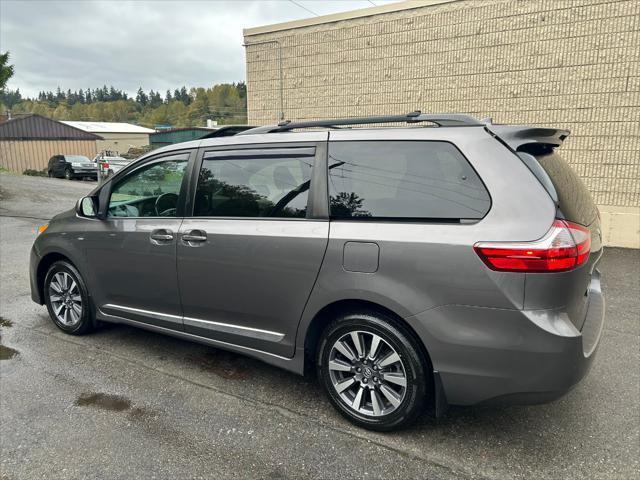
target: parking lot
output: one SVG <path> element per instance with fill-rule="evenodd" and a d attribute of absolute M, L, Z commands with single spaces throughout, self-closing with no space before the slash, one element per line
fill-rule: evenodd
<path fill-rule="evenodd" d="M 499 478 L 639 478 L 640 440 L 640 253 L 633 250 L 607 249 L 602 265 L 608 318 L 593 369 L 581 384 L 559 401 L 540 406 L 452 408 L 438 420 L 425 415 L 412 429 L 382 435 L 353 427 L 332 408 L 312 378 L 302 378 L 242 356 L 124 326 L 109 325 L 86 337 L 70 337 L 55 329 L 44 308 L 33 303 L 29 297 L 28 254 L 38 226 L 57 213 L 73 206 L 76 199 L 95 187 L 95 183 L 31 177 L 1 173 L 0 178 L 0 328 L 2 333 L 0 356 L 0 478 L 196 478 Z"/>

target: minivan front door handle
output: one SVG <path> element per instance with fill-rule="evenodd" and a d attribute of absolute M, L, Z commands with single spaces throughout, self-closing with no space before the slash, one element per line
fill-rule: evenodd
<path fill-rule="evenodd" d="M 208 239 L 205 231 L 199 230 L 192 230 L 182 234 L 182 238 L 183 242 L 187 243 L 199 243 L 204 242 Z"/>
<path fill-rule="evenodd" d="M 151 231 L 150 238 L 152 243 L 157 244 L 169 242 L 173 240 L 174 236 L 171 230 L 163 229 L 159 229 Z"/>

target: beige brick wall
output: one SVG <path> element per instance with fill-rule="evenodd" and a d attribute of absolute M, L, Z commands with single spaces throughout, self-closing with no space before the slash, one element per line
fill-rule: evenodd
<path fill-rule="evenodd" d="M 613 245 L 640 247 L 640 68 L 640 0 L 463 0 L 431 5 L 435 0 L 427 0 L 419 7 L 304 26 L 285 25 L 261 34 L 265 29 L 245 30 L 249 124 L 275 123 L 280 110 L 280 54 L 283 68 L 283 108 L 286 119 L 307 119 L 401 113 L 417 109 L 435 113 L 465 112 L 478 117 L 492 116 L 495 123 L 520 123 L 568 128 L 573 132 L 562 148 L 563 155 L 579 173 L 608 217 L 608 225 L 632 225 L 622 233 L 615 227 L 606 240 Z M 279 43 L 250 44 L 275 40 Z"/>

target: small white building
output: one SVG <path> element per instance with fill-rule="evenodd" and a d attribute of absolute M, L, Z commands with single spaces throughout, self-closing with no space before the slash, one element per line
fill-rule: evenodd
<path fill-rule="evenodd" d="M 103 139 L 96 141 L 97 151 L 101 152 L 106 150 L 118 152 L 120 154 L 126 153 L 131 147 L 138 147 L 150 145 L 149 134 L 155 133 L 155 130 L 127 123 L 117 122 L 97 122 L 75 121 L 62 121 L 62 123 L 93 134 L 98 135 Z"/>

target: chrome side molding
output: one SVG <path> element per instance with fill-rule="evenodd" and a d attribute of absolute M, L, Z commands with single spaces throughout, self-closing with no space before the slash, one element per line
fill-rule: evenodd
<path fill-rule="evenodd" d="M 178 324 L 182 324 L 215 332 L 225 333 L 273 342 L 279 342 L 284 338 L 285 334 L 271 331 L 207 320 L 188 317 L 184 317 L 153 311 L 113 304 L 104 304 L 101 309 L 101 314 L 110 315 L 106 310 L 116 311 L 124 314 L 129 313 L 140 315 L 151 318 L 155 318 L 159 320 L 168 321 Z"/>

